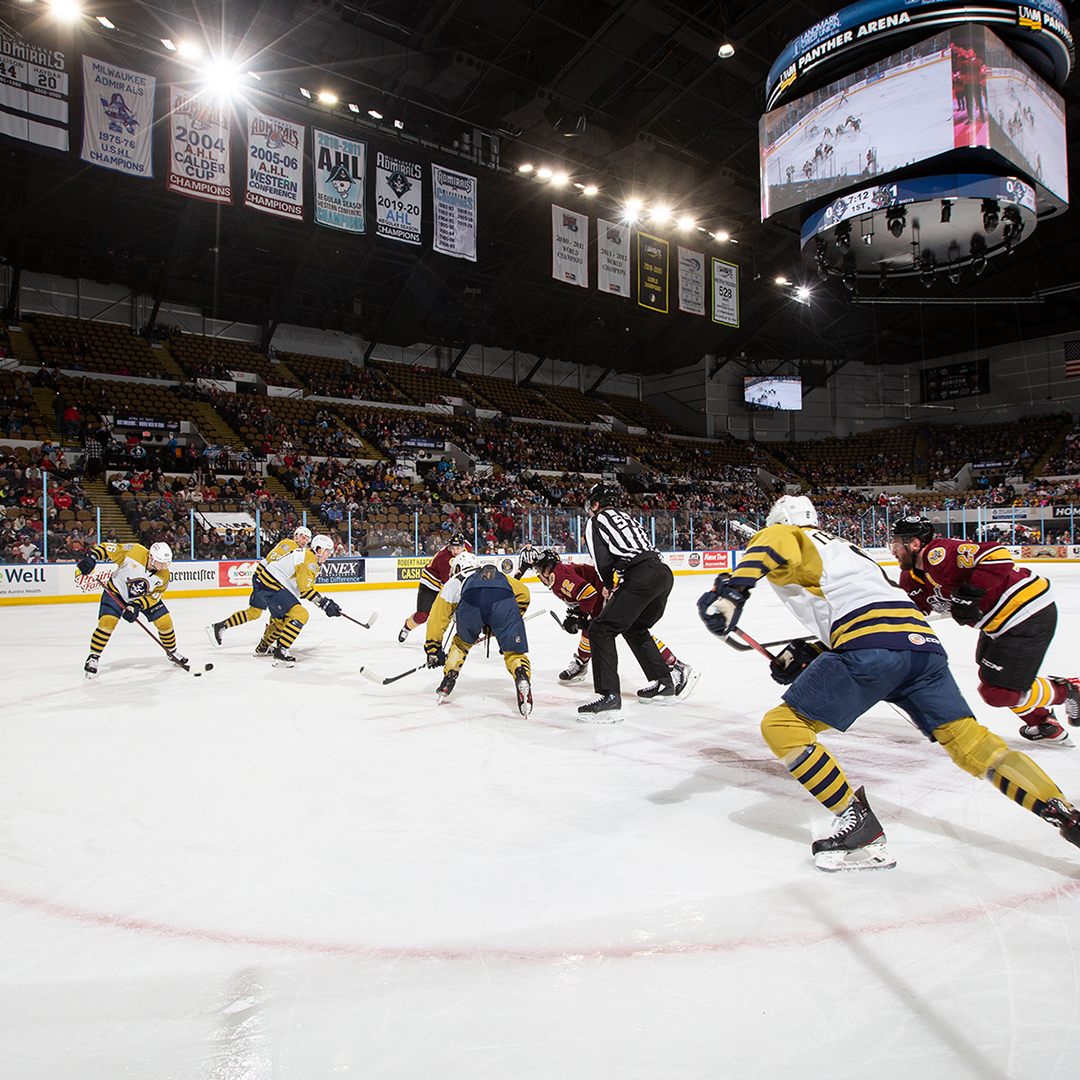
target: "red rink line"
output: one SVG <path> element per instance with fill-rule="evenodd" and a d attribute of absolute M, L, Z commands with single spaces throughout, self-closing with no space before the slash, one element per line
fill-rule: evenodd
<path fill-rule="evenodd" d="M 25 894 L 0 886 L 0 901 L 32 911 L 83 924 L 156 935 L 163 938 L 237 946 L 249 946 L 334 957 L 381 961 L 396 960 L 488 961 L 497 960 L 547 964 L 569 960 L 586 961 L 623 960 L 662 956 L 733 953 L 746 950 L 788 950 L 900 931 L 908 931 L 951 923 L 974 923 L 988 919 L 987 909 L 1012 910 L 1080 894 L 1080 881 L 1068 881 L 1044 891 L 917 917 L 868 923 L 858 927 L 831 929 L 777 936 L 750 936 L 715 942 L 673 942 L 648 946 L 632 944 L 575 949 L 524 949 L 478 945 L 470 947 L 377 946 L 238 933 L 172 925 L 138 918 L 88 910 Z"/>

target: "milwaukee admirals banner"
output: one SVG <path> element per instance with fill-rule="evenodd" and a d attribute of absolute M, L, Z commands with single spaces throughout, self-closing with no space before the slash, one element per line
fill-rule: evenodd
<path fill-rule="evenodd" d="M 56 154 L 69 151 L 69 77 L 66 70 L 66 56 L 61 51 L 33 44 L 10 28 L 0 24 L 0 138 L 29 144 L 36 149 Z"/>
<path fill-rule="evenodd" d="M 81 160 L 109 169 L 147 178 L 153 178 L 152 145 L 156 80 L 152 76 L 83 56 L 84 121 Z"/>
<path fill-rule="evenodd" d="M 232 205 L 231 183 L 230 126 L 229 113 L 220 109 L 201 95 L 192 95 L 188 90 L 174 85 L 169 88 L 169 163 L 167 183 L 168 190 L 202 200 Z"/>
<path fill-rule="evenodd" d="M 249 107 L 248 119 L 247 179 L 244 205 L 273 215 L 296 220 L 303 220 L 303 159 L 306 128 Z"/>
<path fill-rule="evenodd" d="M 433 244 L 434 250 L 443 254 L 476 262 L 477 208 L 477 181 L 475 177 L 453 171 L 437 165 L 432 165 L 432 178 L 434 211 L 434 229 Z"/>
<path fill-rule="evenodd" d="M 588 255 L 589 217 L 552 204 L 552 276 L 557 280 L 584 288 L 589 288 Z"/>
<path fill-rule="evenodd" d="M 315 204 L 315 222 L 328 227 L 354 233 L 366 233 L 365 193 L 366 187 L 366 143 L 317 129 L 313 130 L 314 152 Z"/>
<path fill-rule="evenodd" d="M 598 255 L 598 288 L 602 292 L 625 297 L 630 297 L 630 226 L 598 219 L 597 251 Z"/>
<path fill-rule="evenodd" d="M 423 169 L 421 164 L 392 156 L 381 152 L 377 153 L 375 175 L 376 235 L 416 245 L 421 244 L 422 208 L 422 187 Z"/>

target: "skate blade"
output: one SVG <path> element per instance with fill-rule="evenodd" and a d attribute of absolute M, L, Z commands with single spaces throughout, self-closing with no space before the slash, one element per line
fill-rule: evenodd
<path fill-rule="evenodd" d="M 276 668 L 282 668 L 291 669 L 294 665 L 295 661 L 288 661 L 274 660 L 273 665 Z"/>
<path fill-rule="evenodd" d="M 559 680 L 560 684 L 565 685 L 572 685 L 583 682 L 585 680 L 587 672 L 584 672 L 572 678 L 564 678 L 560 677 Z"/>
<path fill-rule="evenodd" d="M 84 672 L 84 677 L 88 680 L 92 680 L 96 678 L 98 673 Z"/>
<path fill-rule="evenodd" d="M 576 715 L 577 722 L 588 724 L 613 724 L 621 722 L 623 718 L 620 710 L 610 710 L 609 711 L 597 713 L 580 713 Z"/>
<path fill-rule="evenodd" d="M 696 670 L 692 670 L 683 687 L 676 697 L 680 701 L 685 701 L 690 695 L 697 684 L 701 677 L 701 672 Z"/>
<path fill-rule="evenodd" d="M 815 857 L 815 868 L 827 873 L 860 870 L 889 869 L 895 867 L 897 861 L 889 855 L 883 843 L 867 845 L 852 851 L 839 850 L 819 852 Z"/>
<path fill-rule="evenodd" d="M 217 641 L 214 631 L 213 626 L 206 626 L 205 631 L 210 642 L 216 649 L 222 647 L 222 643 Z"/>

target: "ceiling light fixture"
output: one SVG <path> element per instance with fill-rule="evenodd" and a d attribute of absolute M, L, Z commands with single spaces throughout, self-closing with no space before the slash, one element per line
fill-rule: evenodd
<path fill-rule="evenodd" d="M 332 106 L 337 103 L 338 99 L 336 95 L 328 91 L 320 91 L 318 94 L 318 101 L 323 104 Z"/>
<path fill-rule="evenodd" d="M 717 54 L 719 58 L 727 59 L 733 56 L 735 52 L 734 46 L 729 42 L 725 42 L 719 46 Z"/>
<path fill-rule="evenodd" d="M 534 166 L 530 163 L 523 163 L 517 168 L 520 173 L 528 174 L 534 170 Z"/>
<path fill-rule="evenodd" d="M 96 21 L 103 27 L 107 29 L 116 29 L 116 26 L 107 17 L 98 15 L 100 16 L 96 16 Z"/>

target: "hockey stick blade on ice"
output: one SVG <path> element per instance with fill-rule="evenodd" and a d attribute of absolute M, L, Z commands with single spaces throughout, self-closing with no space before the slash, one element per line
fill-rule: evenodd
<path fill-rule="evenodd" d="M 394 676 L 384 678 L 378 675 L 369 668 L 362 666 L 358 673 L 370 681 L 380 685 L 388 685 L 406 677 L 418 671 L 427 669 L 428 665 L 425 663 L 411 668 Z"/>
<path fill-rule="evenodd" d="M 369 629 L 374 625 L 377 620 L 378 614 L 377 610 L 372 612 L 367 622 L 360 621 L 350 616 L 342 610 L 341 615 L 351 622 L 364 628 Z"/>

